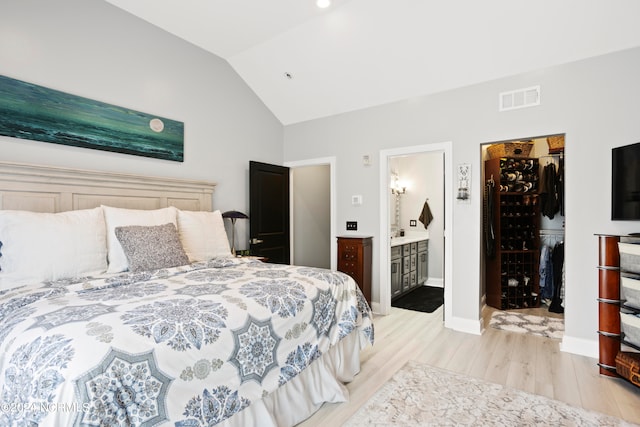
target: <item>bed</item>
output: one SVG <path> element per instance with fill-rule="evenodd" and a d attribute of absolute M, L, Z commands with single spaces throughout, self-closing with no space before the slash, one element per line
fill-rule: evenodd
<path fill-rule="evenodd" d="M 210 183 L 4 163 L 0 163 L 0 376 L 0 425 L 69 425 L 282 426 L 295 425 L 316 411 L 325 402 L 340 402 L 349 399 L 345 383 L 351 381 L 360 369 L 359 353 L 374 342 L 372 312 L 354 280 L 343 273 L 310 267 L 270 264 L 251 258 L 232 258 L 220 212 L 211 210 L 214 185 Z"/>

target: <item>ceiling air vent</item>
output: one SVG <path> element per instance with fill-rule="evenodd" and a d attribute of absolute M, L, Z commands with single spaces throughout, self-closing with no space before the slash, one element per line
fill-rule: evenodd
<path fill-rule="evenodd" d="M 526 88 L 499 93 L 499 111 L 506 111 L 540 105 L 540 85 Z"/>

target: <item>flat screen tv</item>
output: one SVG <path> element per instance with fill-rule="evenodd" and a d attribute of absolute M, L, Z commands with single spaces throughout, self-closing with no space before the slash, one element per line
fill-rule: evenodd
<path fill-rule="evenodd" d="M 618 147 L 612 149 L 612 201 L 611 220 L 640 220 L 640 142 L 626 146 Z"/>

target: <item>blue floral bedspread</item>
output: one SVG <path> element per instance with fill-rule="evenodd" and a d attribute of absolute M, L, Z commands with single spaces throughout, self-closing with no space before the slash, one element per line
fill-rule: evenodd
<path fill-rule="evenodd" d="M 247 259 L 221 258 L 204 263 L 144 273 L 129 273 L 99 278 L 85 278 L 0 289 L 0 425 L 146 425 L 209 426 L 226 419 L 285 384 L 352 331 L 363 335 L 362 342 L 373 343 L 374 333 L 370 308 L 353 279 L 342 273 L 316 268 L 269 264 Z"/>

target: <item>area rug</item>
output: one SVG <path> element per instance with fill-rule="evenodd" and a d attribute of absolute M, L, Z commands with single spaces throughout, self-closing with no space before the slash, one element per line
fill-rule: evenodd
<path fill-rule="evenodd" d="M 420 312 L 431 313 L 440 307 L 444 302 L 444 289 L 439 287 L 427 286 L 419 286 L 414 290 L 392 302 L 392 306 Z"/>
<path fill-rule="evenodd" d="M 520 313 L 500 311 L 493 311 L 490 322 L 490 326 L 494 328 L 513 332 L 524 333 L 557 339 L 562 339 L 564 332 L 564 320 L 561 318 L 556 318 L 532 315 Z"/>
<path fill-rule="evenodd" d="M 350 427 L 369 426 L 560 426 L 634 426 L 617 418 L 571 406 L 562 402 L 469 377 L 416 362 L 410 361 L 398 372 L 343 425 Z"/>

